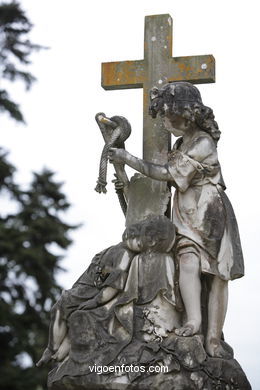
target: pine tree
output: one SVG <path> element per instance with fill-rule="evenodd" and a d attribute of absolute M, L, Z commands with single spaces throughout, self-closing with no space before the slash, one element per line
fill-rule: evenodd
<path fill-rule="evenodd" d="M 17 1 L 7 2 L 5 1 L 0 4 L 0 76 L 2 80 L 12 81 L 22 81 L 28 90 L 36 79 L 31 73 L 27 71 L 27 67 L 30 63 L 30 57 L 33 52 L 44 48 L 41 45 L 34 44 L 29 40 L 28 36 L 33 26 L 18 2 Z M 13 101 L 6 89 L 0 88 L 0 111 L 9 113 L 10 117 L 19 122 L 24 122 L 23 115 L 18 104 Z"/>
<path fill-rule="evenodd" d="M 63 252 L 70 244 L 69 232 L 76 227 L 63 222 L 62 215 L 70 206 L 62 192 L 62 184 L 55 182 L 53 172 L 46 170 L 40 173 L 34 173 L 32 181 L 26 190 L 22 189 L 14 180 L 15 167 L 10 164 L 6 152 L 0 148 L 0 199 L 9 198 L 9 202 L 12 206 L 12 212 L 0 207 L 0 390 L 41 390 L 46 389 L 47 369 L 37 369 L 35 365 L 47 343 L 50 308 L 60 294 L 61 289 L 56 281 L 57 272 L 62 269 L 60 265 Z M 36 78 L 26 69 L 30 63 L 30 57 L 33 52 L 44 47 L 32 43 L 28 37 L 32 27 L 31 23 L 17 1 L 6 1 L 0 3 L 0 76 L 1 80 L 0 95 L 0 112 L 8 113 L 13 120 L 24 123 L 23 115 L 18 104 L 13 101 L 5 87 L 10 82 L 22 81 L 28 90 Z"/>
<path fill-rule="evenodd" d="M 58 249 L 63 250 L 69 246 L 71 241 L 68 235 L 69 231 L 76 227 L 66 224 L 61 218 L 61 214 L 69 208 L 69 204 L 61 190 L 61 184 L 54 181 L 52 172 L 45 170 L 39 174 L 35 173 L 32 182 L 27 190 L 21 190 L 14 181 L 13 176 L 15 169 L 8 161 L 5 153 L 1 149 L 0 158 L 0 196 L 7 192 L 17 211 L 6 213 L 0 213 L 0 354 L 0 390 L 38 390 L 46 388 L 47 371 L 43 369 L 37 369 L 34 364 L 39 358 L 47 342 L 49 315 L 49 310 L 61 291 L 55 280 L 55 276 L 60 268 L 61 255 L 56 253 Z"/>

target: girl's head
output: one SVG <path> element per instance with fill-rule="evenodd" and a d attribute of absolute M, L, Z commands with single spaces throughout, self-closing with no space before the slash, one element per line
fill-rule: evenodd
<path fill-rule="evenodd" d="M 141 247 L 141 243 L 140 239 L 141 235 L 141 225 L 140 223 L 136 223 L 136 224 L 131 225 L 125 229 L 125 230 L 123 234 L 122 239 L 126 246 L 131 250 L 135 252 L 140 252 L 142 248 Z"/>
<path fill-rule="evenodd" d="M 150 215 L 142 221 L 138 223 L 133 224 L 126 228 L 122 238 L 125 245 L 131 250 L 138 253 L 148 251 L 159 252 L 163 252 L 167 253 L 172 249 L 175 239 L 175 228 L 172 222 L 165 216 L 160 216 Z"/>
<path fill-rule="evenodd" d="M 187 82 L 173 82 L 167 84 L 160 89 L 156 88 L 153 88 L 150 93 L 150 105 L 149 112 L 152 117 L 156 118 L 157 114 L 165 118 L 166 122 L 168 121 L 169 125 L 176 130 L 176 136 L 182 135 L 185 130 L 185 126 L 188 127 L 195 125 L 210 135 L 214 139 L 215 143 L 220 139 L 220 132 L 217 123 L 214 119 L 213 110 L 203 104 L 199 90 L 192 84 Z M 180 130 L 180 134 L 178 134 L 178 129 Z"/>
<path fill-rule="evenodd" d="M 161 252 L 165 253 L 170 252 L 173 246 L 175 239 L 175 228 L 172 222 L 165 216 L 159 216 L 151 215 L 144 220 L 142 224 L 141 239 L 141 243 L 143 251 Z"/>

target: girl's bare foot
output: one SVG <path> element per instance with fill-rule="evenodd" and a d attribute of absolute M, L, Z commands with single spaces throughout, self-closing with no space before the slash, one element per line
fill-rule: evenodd
<path fill-rule="evenodd" d="M 198 321 L 194 320 L 189 320 L 184 326 L 177 329 L 175 329 L 175 334 L 177 334 L 179 336 L 183 336 L 185 337 L 192 336 L 198 332 L 200 327 L 200 323 Z"/>
<path fill-rule="evenodd" d="M 232 358 L 232 355 L 222 347 L 220 341 L 215 338 L 211 338 L 211 339 L 206 341 L 206 351 L 211 357 L 228 359 Z"/>
<path fill-rule="evenodd" d="M 63 360 L 69 353 L 71 345 L 68 336 L 66 336 L 63 341 L 56 353 L 53 356 L 52 354 L 52 359 L 59 362 Z"/>
<path fill-rule="evenodd" d="M 36 364 L 37 367 L 40 367 L 46 364 L 52 360 L 52 357 L 54 352 L 48 348 L 46 348 L 41 358 Z"/>

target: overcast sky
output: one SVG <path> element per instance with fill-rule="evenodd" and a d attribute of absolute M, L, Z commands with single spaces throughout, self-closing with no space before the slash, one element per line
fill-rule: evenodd
<path fill-rule="evenodd" d="M 10 151 L 10 159 L 19 169 L 17 179 L 22 184 L 28 183 L 32 172 L 47 167 L 56 172 L 56 179 L 64 182 L 64 190 L 73 206 L 66 219 L 72 223 L 83 222 L 83 227 L 73 234 L 74 244 L 66 254 L 63 265 L 69 271 L 58 279 L 68 289 L 86 268 L 95 253 L 121 240 L 121 235 L 124 229 L 124 220 L 112 184 L 108 185 L 108 195 L 100 195 L 94 192 L 103 140 L 94 118 L 96 113 L 102 111 L 108 116 L 123 115 L 132 123 L 132 134 L 125 147 L 133 154 L 141 157 L 142 143 L 142 90 L 104 91 L 101 87 L 101 62 L 138 59 L 143 59 L 143 35 L 145 15 L 169 13 L 173 18 L 173 56 L 213 54 L 216 60 L 216 83 L 199 86 L 205 104 L 213 108 L 222 134 L 218 150 L 228 194 L 234 207 L 240 229 L 246 268 L 246 277 L 230 283 L 229 307 L 224 330 L 226 340 L 235 349 L 235 356 L 247 374 L 255 390 L 260 389 L 259 359 L 260 345 L 259 292 L 260 264 L 258 244 L 260 240 L 259 164 L 260 130 L 259 121 L 260 89 L 258 71 L 260 60 L 258 39 L 260 35 L 259 14 L 256 1 L 211 1 L 143 0 L 138 2 L 69 0 L 21 0 L 22 5 L 35 26 L 31 37 L 34 42 L 51 47 L 50 49 L 34 55 L 31 70 L 39 80 L 29 93 L 25 93 L 22 86 L 14 86 L 13 97 L 20 102 L 27 122 L 27 126 L 18 125 L 2 115 L 0 121 L 2 131 L 0 144 Z M 109 165 L 109 180 L 113 180 L 113 168 Z"/>

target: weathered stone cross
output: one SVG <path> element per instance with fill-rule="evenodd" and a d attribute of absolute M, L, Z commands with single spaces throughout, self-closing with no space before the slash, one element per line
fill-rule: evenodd
<path fill-rule="evenodd" d="M 189 56 L 172 58 L 172 17 L 168 14 L 162 15 L 145 16 L 144 58 L 145 59 L 130 61 L 102 63 L 102 87 L 107 90 L 135 88 L 143 88 L 143 100 L 144 108 L 143 112 L 144 116 L 143 121 L 143 158 L 148 161 L 153 161 L 159 163 L 165 163 L 167 159 L 167 155 L 170 145 L 170 139 L 168 134 L 163 127 L 160 118 L 156 120 L 152 119 L 148 114 L 149 100 L 149 92 L 153 86 L 161 87 L 164 84 L 170 81 L 188 81 L 197 84 L 215 82 L 215 61 L 212 55 Z"/>
<path fill-rule="evenodd" d="M 188 81 L 194 83 L 209 83 L 215 81 L 215 61 L 212 55 L 182 57 L 172 58 L 172 19 L 169 14 L 145 16 L 144 60 L 102 63 L 102 87 L 108 90 L 134 88 L 143 88 L 143 158 L 148 161 L 164 165 L 167 161 L 167 155 L 171 145 L 169 133 L 164 128 L 161 118 L 152 119 L 148 113 L 149 103 L 149 92 L 154 86 L 159 87 L 170 81 Z M 128 191 L 128 204 L 126 220 L 126 227 L 141 220 L 151 214 L 170 216 L 170 194 L 166 183 L 138 175 L 132 177 Z"/>

